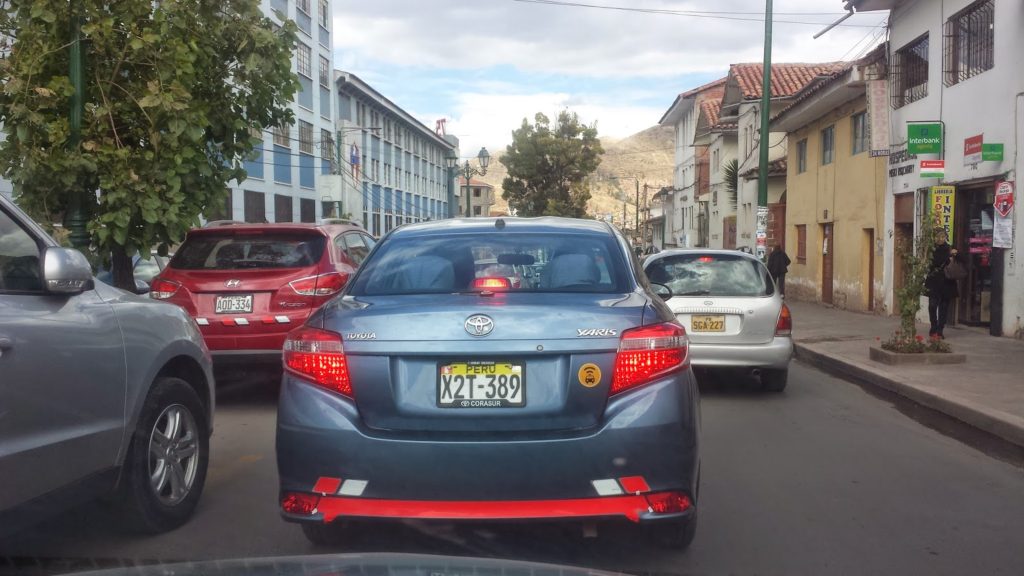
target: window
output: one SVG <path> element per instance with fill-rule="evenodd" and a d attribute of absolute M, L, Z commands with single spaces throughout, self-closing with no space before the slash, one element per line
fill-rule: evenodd
<path fill-rule="evenodd" d="M 297 69 L 298 73 L 309 78 L 312 78 L 311 64 L 312 56 L 311 48 L 303 43 L 299 42 L 296 47 Z"/>
<path fill-rule="evenodd" d="M 868 137 L 866 119 L 866 112 L 861 112 L 851 116 L 852 150 L 852 156 L 866 151 L 868 147 Z"/>
<path fill-rule="evenodd" d="M 263 193 L 246 190 L 244 193 L 244 217 L 246 222 L 253 223 L 266 223 L 265 206 L 265 196 Z"/>
<path fill-rule="evenodd" d="M 321 129 L 321 138 L 320 145 L 322 158 L 329 161 L 333 164 L 335 157 L 335 152 L 333 138 L 331 130 Z"/>
<path fill-rule="evenodd" d="M 275 215 L 275 222 L 293 222 L 293 206 L 292 197 L 284 195 L 276 194 L 274 195 Z"/>
<path fill-rule="evenodd" d="M 338 237 L 337 242 L 339 247 L 355 266 L 359 266 L 365 259 L 369 252 L 369 248 L 364 241 L 364 236 L 359 233 L 348 233 Z"/>
<path fill-rule="evenodd" d="M 482 214 L 482 207 L 480 206 L 473 206 L 473 215 L 476 216 L 481 216 Z"/>
<path fill-rule="evenodd" d="M 306 223 L 311 223 L 316 221 L 315 206 L 316 204 L 314 199 L 301 198 L 300 201 L 300 221 Z"/>
<path fill-rule="evenodd" d="M 807 145 L 808 143 L 806 137 L 797 142 L 797 173 L 804 173 L 807 169 Z"/>
<path fill-rule="evenodd" d="M 10 216 L 6 212 L 0 211 L 0 292 L 41 291 L 43 287 L 40 260 L 41 247 L 31 235 Z"/>
<path fill-rule="evenodd" d="M 313 144 L 313 126 L 311 123 L 300 120 L 299 123 L 299 148 L 300 152 L 308 154 L 313 154 L 314 145 Z"/>
<path fill-rule="evenodd" d="M 720 165 L 719 150 L 715 149 L 712 153 L 712 158 L 713 170 L 717 173 L 720 169 Z"/>
<path fill-rule="evenodd" d="M 171 268 L 182 270 L 226 270 L 264 268 L 292 268 L 312 266 L 320 260 L 326 245 L 326 238 L 317 234 L 276 232 L 252 234 L 236 234 L 231 232 L 197 235 L 189 237 L 176 253 L 169 264 Z"/>
<path fill-rule="evenodd" d="M 773 285 L 767 269 L 762 263 L 741 255 L 732 255 L 720 254 L 712 256 L 704 254 L 681 254 L 662 258 L 654 261 L 645 270 L 646 274 L 651 282 L 668 286 L 675 295 L 700 295 L 730 297 L 753 297 L 773 294 Z"/>
<path fill-rule="evenodd" d="M 475 198 L 479 198 L 481 195 L 481 189 L 479 188 L 474 188 L 473 191 L 473 197 Z"/>
<path fill-rule="evenodd" d="M 834 150 L 835 146 L 834 139 L 834 125 L 828 127 L 821 131 L 821 165 L 827 165 L 832 163 L 834 158 Z"/>
<path fill-rule="evenodd" d="M 319 82 L 321 86 L 328 88 L 330 87 L 330 64 L 329 59 L 323 56 L 319 56 Z"/>
<path fill-rule="evenodd" d="M 896 51 L 891 65 L 890 76 L 893 108 L 898 108 L 927 96 L 928 92 L 928 62 L 929 37 L 927 33 Z"/>
<path fill-rule="evenodd" d="M 948 86 L 953 85 L 993 68 L 994 64 L 994 0 L 979 0 L 955 15 L 946 22 L 944 37 L 944 83 Z"/>
<path fill-rule="evenodd" d="M 274 127 L 273 132 L 273 140 L 275 145 L 290 148 L 290 136 L 289 138 L 290 125 L 285 124 L 285 125 Z"/>
<path fill-rule="evenodd" d="M 318 11 L 318 21 L 320 26 L 324 28 L 329 28 L 330 13 L 330 9 L 328 0 L 319 0 Z"/>
<path fill-rule="evenodd" d="M 806 225 L 796 225 L 797 239 L 797 262 L 801 264 L 806 264 Z"/>
<path fill-rule="evenodd" d="M 297 0 L 296 5 L 298 9 L 307 14 L 310 14 L 310 0 Z"/>

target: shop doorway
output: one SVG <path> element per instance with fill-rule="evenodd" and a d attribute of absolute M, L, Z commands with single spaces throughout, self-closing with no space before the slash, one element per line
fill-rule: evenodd
<path fill-rule="evenodd" d="M 723 224 L 724 236 L 723 245 L 724 249 L 731 250 L 736 249 L 737 243 L 737 217 L 734 215 L 723 219 Z"/>
<path fill-rule="evenodd" d="M 954 243 L 969 273 L 959 286 L 958 310 L 957 319 L 959 323 L 974 326 L 989 326 L 991 322 L 992 301 L 994 297 L 992 278 L 992 247 L 994 210 L 993 206 L 994 188 L 990 183 L 981 187 L 964 188 L 958 191 L 956 201 L 956 227 Z"/>
<path fill-rule="evenodd" d="M 865 311 L 874 311 L 875 307 L 874 281 L 875 279 L 874 271 L 875 267 L 875 249 L 874 228 L 864 228 L 862 236 L 862 245 L 861 249 L 862 257 L 862 272 L 861 277 L 864 284 L 862 287 L 864 296 L 867 300 L 863 303 Z"/>

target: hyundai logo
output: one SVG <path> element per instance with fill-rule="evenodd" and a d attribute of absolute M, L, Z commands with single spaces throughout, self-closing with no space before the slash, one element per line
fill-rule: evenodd
<path fill-rule="evenodd" d="M 472 336 L 479 337 L 488 335 L 494 329 L 494 323 L 492 319 L 485 315 L 473 315 L 466 319 L 464 326 L 466 331 Z"/>
<path fill-rule="evenodd" d="M 224 285 L 228 288 L 235 288 L 240 287 L 241 283 L 242 282 L 238 279 L 230 279 L 226 281 L 225 281 Z"/>

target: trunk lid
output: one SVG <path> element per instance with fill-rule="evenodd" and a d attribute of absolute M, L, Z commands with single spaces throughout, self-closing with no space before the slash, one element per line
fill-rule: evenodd
<path fill-rule="evenodd" d="M 371 428 L 399 432 L 485 434 L 500 432 L 590 429 L 599 423 L 607 400 L 620 333 L 642 323 L 646 298 L 639 294 L 560 294 L 500 293 L 488 297 L 477 294 L 451 294 L 351 297 L 336 300 L 324 310 L 324 328 L 342 334 L 358 408 L 364 423 Z M 500 392 L 501 378 L 510 369 L 519 375 L 522 398 Z M 474 336 L 476 324 L 466 322 L 472 317 L 487 317 L 491 330 L 486 335 Z M 482 371 L 472 379 L 461 371 L 468 365 Z M 512 398 L 495 406 L 480 406 L 479 401 L 486 403 Z M 461 383 L 453 376 L 465 375 Z M 487 374 L 492 368 L 499 373 Z"/>

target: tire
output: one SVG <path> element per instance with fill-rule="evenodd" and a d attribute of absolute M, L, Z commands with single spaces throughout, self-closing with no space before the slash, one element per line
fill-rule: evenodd
<path fill-rule="evenodd" d="M 771 392 L 782 392 L 786 387 L 788 379 L 788 368 L 784 369 L 768 369 L 762 370 L 760 378 L 764 390 Z"/>
<path fill-rule="evenodd" d="M 697 516 L 695 511 L 693 516 L 683 521 L 668 522 L 656 524 L 647 527 L 650 540 L 659 547 L 679 551 L 685 550 L 690 546 L 694 539 L 697 527 Z"/>
<path fill-rule="evenodd" d="M 337 547 L 346 543 L 348 539 L 347 525 L 340 522 L 335 522 L 330 524 L 320 523 L 303 523 L 301 526 L 303 533 L 309 542 L 316 546 L 327 547 Z"/>
<path fill-rule="evenodd" d="M 145 401 L 133 434 L 121 475 L 117 506 L 132 531 L 147 533 L 156 533 L 168 531 L 183 525 L 192 515 L 199 500 L 204 486 L 209 456 L 209 424 L 204 407 L 193 388 L 180 378 L 162 377 L 155 381 Z"/>

